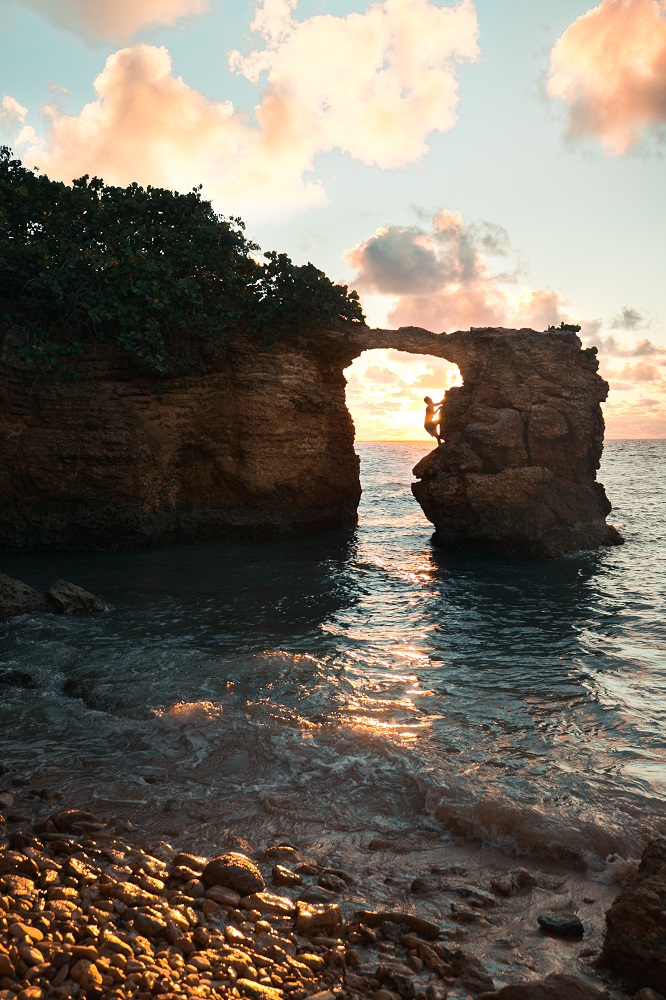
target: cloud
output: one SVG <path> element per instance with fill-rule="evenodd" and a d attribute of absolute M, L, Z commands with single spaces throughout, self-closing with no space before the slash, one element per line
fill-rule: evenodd
<path fill-rule="evenodd" d="M 457 64 L 478 58 L 476 13 L 472 0 L 463 0 L 454 7 L 438 6 L 427 0 L 388 0 L 370 5 L 365 14 L 353 13 L 343 17 L 317 15 L 299 23 L 290 16 L 297 0 L 264 0 L 258 3 L 252 28 L 262 36 L 264 47 L 244 56 L 235 51 L 230 54 L 230 67 L 257 85 L 265 76 L 268 87 L 265 106 L 256 112 L 260 123 L 266 111 L 287 115 L 300 122 L 303 133 L 309 133 L 313 147 L 319 152 L 339 148 L 361 162 L 387 168 L 404 166 L 422 157 L 428 150 L 426 139 L 431 132 L 449 130 L 457 121 Z"/>
<path fill-rule="evenodd" d="M 259 0 L 252 26 L 260 41 L 248 55 L 230 53 L 230 66 L 261 89 L 252 117 L 225 101 L 209 99 L 173 75 L 168 50 L 144 44 L 122 49 L 110 56 L 94 84 L 96 97 L 76 115 L 65 115 L 52 106 L 42 110 L 49 120 L 44 141 L 24 144 L 22 156 L 54 178 L 68 181 L 84 173 L 97 174 L 112 183 L 140 182 L 184 190 L 203 182 L 205 192 L 229 212 L 256 210 L 267 215 L 283 215 L 325 201 L 323 187 L 311 175 L 316 155 L 339 148 L 361 162 L 389 169 L 415 162 L 427 152 L 430 133 L 450 129 L 456 121 L 458 63 L 477 58 L 477 21 L 471 0 L 442 8 L 429 0 L 388 0 L 370 5 L 365 14 L 315 16 L 298 23 L 292 16 L 296 0 Z"/>
<path fill-rule="evenodd" d="M 584 337 L 584 346 L 597 346 L 604 355 L 621 358 L 632 357 L 651 357 L 666 356 L 666 348 L 655 344 L 646 338 L 634 344 L 619 343 L 614 336 L 602 337 L 595 336 L 596 331 L 590 335 Z"/>
<path fill-rule="evenodd" d="M 656 365 L 653 365 L 644 362 L 633 365 L 625 365 L 617 375 L 618 378 L 630 383 L 659 381 L 662 377 L 661 373 Z"/>
<path fill-rule="evenodd" d="M 22 125 L 25 121 L 28 113 L 28 109 L 24 107 L 12 96 L 4 93 L 0 105 L 0 128 L 7 132 L 18 125 Z"/>
<path fill-rule="evenodd" d="M 434 215 L 431 228 L 386 226 L 347 253 L 347 258 L 357 271 L 353 284 L 360 291 L 397 297 L 389 314 L 389 321 L 394 325 L 419 325 L 436 331 L 468 328 L 472 326 L 529 326 L 539 329 L 559 323 L 564 317 L 565 304 L 559 294 L 549 289 L 527 290 L 515 287 L 515 275 L 492 273 L 488 259 L 489 255 L 509 255 L 511 250 L 508 233 L 501 227 L 487 223 L 466 225 L 460 213 L 443 210 Z"/>
<path fill-rule="evenodd" d="M 618 315 L 613 318 L 610 325 L 612 329 L 618 329 L 635 330 L 643 328 L 649 324 L 642 315 L 634 308 L 625 306 Z"/>
<path fill-rule="evenodd" d="M 666 0 L 603 0 L 599 4 L 573 22 L 557 41 L 551 54 L 548 87 L 548 95 L 568 103 L 568 135 L 573 138 L 591 136 L 600 139 L 609 155 L 619 155 L 627 152 L 647 131 L 666 124 Z"/>
<path fill-rule="evenodd" d="M 210 9 L 210 0 L 18 0 L 25 6 L 35 10 L 59 27 L 81 34 L 91 41 L 102 39 L 125 42 L 129 40 L 142 28 L 155 25 L 170 26 L 182 18 L 205 13 Z"/>
<path fill-rule="evenodd" d="M 25 162 L 33 163 L 54 179 L 69 181 L 84 173 L 103 177 L 109 183 L 124 185 L 133 182 L 187 191 L 202 182 L 208 196 L 216 198 L 230 215 L 246 210 L 250 205 L 268 213 L 275 208 L 278 194 L 280 207 L 308 206 L 324 198 L 319 184 L 302 179 L 310 158 L 289 122 L 264 116 L 263 128 L 256 127 L 235 110 L 231 102 L 208 99 L 172 73 L 170 54 L 164 47 L 141 45 L 120 50 L 109 57 L 102 73 L 95 80 L 96 99 L 85 106 L 77 116 L 62 114 L 54 107 L 46 109 L 51 116 L 46 141 L 25 142 L 21 155 Z"/>

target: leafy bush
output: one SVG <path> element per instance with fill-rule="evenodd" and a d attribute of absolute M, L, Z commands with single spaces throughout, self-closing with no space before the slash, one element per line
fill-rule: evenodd
<path fill-rule="evenodd" d="M 264 344 L 306 328 L 335 326 L 344 321 L 360 322 L 364 318 L 356 293 L 333 283 L 312 265 L 295 266 L 285 254 L 268 253 L 263 267 L 256 259 L 257 245 L 246 238 L 242 220 L 218 216 L 197 189 L 185 194 L 133 184 L 125 188 L 106 185 L 98 178 L 82 177 L 69 186 L 26 169 L 7 147 L 0 147 L 0 334 L 11 328 L 19 338 L 15 348 L 25 361 L 69 377 L 77 374 L 76 360 L 93 353 L 98 342 L 114 342 L 157 375 L 204 370 L 207 352 L 219 346 L 231 331 L 244 330 Z"/>
<path fill-rule="evenodd" d="M 576 324 L 569 324 L 561 322 L 558 328 L 557 326 L 551 325 L 548 328 L 548 332 L 570 332 L 577 333 L 581 330 L 581 326 Z"/>

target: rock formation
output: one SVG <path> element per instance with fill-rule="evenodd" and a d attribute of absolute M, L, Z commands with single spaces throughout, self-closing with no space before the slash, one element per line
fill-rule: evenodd
<path fill-rule="evenodd" d="M 239 537 L 284 537 L 354 523 L 360 492 L 358 459 L 354 452 L 354 428 L 346 406 L 344 369 L 366 349 L 387 348 L 444 358 L 459 365 L 465 384 L 446 393 L 445 443 L 423 459 L 415 469 L 414 494 L 437 530 L 435 540 L 446 546 L 543 556 L 618 542 L 620 537 L 603 520 L 610 509 L 602 486 L 595 482 L 604 437 L 600 405 L 609 387 L 596 373 L 597 361 L 571 332 L 476 330 L 440 335 L 416 328 L 380 331 L 351 323 L 341 330 L 321 332 L 265 350 L 239 336 L 217 360 L 208 375 L 157 381 L 129 368 L 124 356 L 100 356 L 83 366 L 80 380 L 68 383 L 33 376 L 5 344 L 0 404 L 0 546 L 12 550 L 129 548 Z"/>
<path fill-rule="evenodd" d="M 483 329 L 449 336 L 446 357 L 458 363 L 464 378 L 463 386 L 448 390 L 443 410 L 443 443 L 415 466 L 413 492 L 427 516 L 436 526 L 435 542 L 446 547 L 552 558 L 577 549 L 590 549 L 622 542 L 618 532 L 604 521 L 611 508 L 601 484 L 595 482 L 602 452 L 604 424 L 600 404 L 606 397 L 609 385 L 598 376 L 595 354 L 583 350 L 574 332 Z"/>
<path fill-rule="evenodd" d="M 666 995 L 666 837 L 659 837 L 646 846 L 637 874 L 623 889 L 606 914 L 607 930 L 601 957 L 601 962 L 615 971 L 629 990 L 634 991 L 649 988 Z"/>
<path fill-rule="evenodd" d="M 56 580 L 45 594 L 41 594 L 23 582 L 0 573 L 0 623 L 10 618 L 24 614 L 47 612 L 69 615 L 91 614 L 109 610 L 109 606 L 94 595 L 80 587 L 65 580 Z"/>

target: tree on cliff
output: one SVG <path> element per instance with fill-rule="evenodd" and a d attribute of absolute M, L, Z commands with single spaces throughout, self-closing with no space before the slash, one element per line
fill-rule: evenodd
<path fill-rule="evenodd" d="M 312 265 L 296 266 L 285 254 L 267 253 L 263 266 L 255 256 L 260 247 L 246 238 L 242 220 L 218 215 L 196 189 L 186 194 L 132 184 L 125 188 L 106 185 L 101 179 L 84 176 L 69 186 L 33 172 L 11 157 L 11 149 L 0 146 L 0 334 L 11 330 L 15 350 L 35 367 L 72 375 L 76 374 L 76 359 L 92 353 L 99 342 L 113 341 L 157 375 L 204 370 L 207 352 L 219 348 L 230 331 L 246 331 L 262 344 L 306 328 L 327 327 L 364 320 L 357 293 L 334 283 Z"/>

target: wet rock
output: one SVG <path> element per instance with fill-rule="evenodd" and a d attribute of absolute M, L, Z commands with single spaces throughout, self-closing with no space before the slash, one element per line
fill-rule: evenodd
<path fill-rule="evenodd" d="M 434 893 L 439 889 L 439 884 L 437 880 L 431 877 L 424 876 L 420 876 L 413 880 L 410 888 L 412 893 L 425 895 Z"/>
<path fill-rule="evenodd" d="M 94 832 L 102 829 L 104 825 L 95 814 L 87 811 L 76 809 L 65 809 L 53 814 L 47 822 L 51 822 L 55 828 L 57 832 L 68 833 L 77 833 Z M 36 824 L 35 829 L 39 828 L 40 824 Z"/>
<path fill-rule="evenodd" d="M 404 1000 L 411 1000 L 415 995 L 415 990 L 413 980 L 410 975 L 404 974 L 390 967 L 381 966 L 376 969 L 374 978 L 378 980 L 382 988 L 387 989 L 396 994 Z"/>
<path fill-rule="evenodd" d="M 0 621 L 8 619 L 17 615 L 48 610 L 48 606 L 44 596 L 23 582 L 12 578 L 4 574 L 0 574 Z"/>
<path fill-rule="evenodd" d="M 52 609 L 58 613 L 72 615 L 96 613 L 108 610 L 108 606 L 93 594 L 67 581 L 57 579 L 46 593 L 46 599 Z"/>
<path fill-rule="evenodd" d="M 288 886 L 301 886 L 303 881 L 301 875 L 282 865 L 278 864 L 273 867 L 271 875 L 273 883 L 277 886 L 283 885 Z"/>
<path fill-rule="evenodd" d="M 346 889 L 346 881 L 338 876 L 330 873 L 324 872 L 319 876 L 318 883 L 319 886 L 333 893 L 340 893 Z"/>
<path fill-rule="evenodd" d="M 549 935 L 565 938 L 578 939 L 582 938 L 584 934 L 584 925 L 578 916 L 572 913 L 545 913 L 537 916 L 537 921 L 543 932 Z"/>
<path fill-rule="evenodd" d="M 553 974 L 542 980 L 508 985 L 495 992 L 482 994 L 478 1000 L 602 1000 L 604 994 L 587 982 L 578 977 L 564 974 Z"/>
<path fill-rule="evenodd" d="M 646 987 L 666 995 L 666 837 L 658 837 L 646 847 L 636 874 L 623 889 L 606 914 L 607 928 L 600 961 L 615 971 L 628 989 L 636 991 Z"/>
<path fill-rule="evenodd" d="M 438 938 L 441 930 L 438 924 L 430 920 L 402 911 L 376 911 L 360 910 L 354 912 L 354 920 L 369 927 L 378 927 L 386 921 L 400 924 L 404 924 L 417 934 L 427 938 Z"/>
<path fill-rule="evenodd" d="M 299 901 L 296 905 L 296 924 L 298 932 L 307 935 L 323 931 L 329 931 L 338 926 L 342 923 L 342 916 L 340 908 L 337 904 L 313 904 Z"/>
<path fill-rule="evenodd" d="M 263 891 L 265 887 L 265 881 L 258 867 L 247 856 L 237 852 L 230 852 L 216 857 L 206 864 L 201 873 L 202 880 L 208 886 L 220 885 L 229 887 L 244 896 Z"/>
<path fill-rule="evenodd" d="M 256 910 L 262 914 L 272 914 L 288 916 L 293 915 L 295 908 L 294 902 L 284 897 L 266 892 L 259 892 L 243 897 L 240 904 L 244 909 L 251 910 Z"/>
<path fill-rule="evenodd" d="M 454 953 L 452 963 L 454 975 L 468 991 L 474 995 L 480 994 L 494 989 L 494 983 L 492 977 L 481 961 L 474 956 L 459 950 Z"/>
<path fill-rule="evenodd" d="M 319 886 L 310 886 L 304 890 L 298 897 L 299 901 L 314 903 L 325 903 L 333 901 L 336 897 L 336 893 L 330 891 Z"/>
<path fill-rule="evenodd" d="M 240 904 L 241 898 L 240 894 L 228 887 L 224 886 L 212 886 L 205 891 L 206 898 L 222 905 L 236 907 Z"/>

